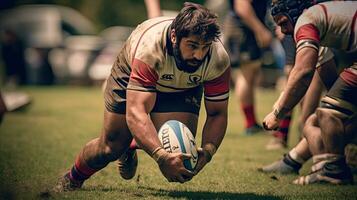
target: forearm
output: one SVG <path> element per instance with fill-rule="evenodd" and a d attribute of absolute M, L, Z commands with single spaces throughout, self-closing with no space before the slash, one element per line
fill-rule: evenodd
<path fill-rule="evenodd" d="M 227 126 L 227 114 L 225 113 L 219 113 L 221 114 L 213 115 L 208 115 L 203 129 L 202 138 L 202 145 L 200 146 L 204 147 L 207 144 L 211 143 L 212 144 L 217 148 L 219 147 L 225 135 L 226 130 Z"/>
<path fill-rule="evenodd" d="M 274 111 L 281 111 L 281 118 L 284 114 L 284 111 L 287 112 L 294 108 L 304 96 L 311 82 L 313 77 L 318 56 L 316 49 L 306 47 L 302 49 L 297 53 L 295 65 L 289 75 L 287 85 L 284 90 L 283 96 L 282 97 Z"/>
<path fill-rule="evenodd" d="M 152 18 L 161 16 L 160 1 L 158 0 L 145 0 L 145 3 L 146 5 L 148 18 Z"/>
<path fill-rule="evenodd" d="M 150 155 L 151 155 L 154 150 L 161 145 L 157 135 L 157 132 L 150 118 L 146 113 L 142 114 L 128 112 L 127 117 L 127 123 L 130 130 L 138 145 Z"/>
<path fill-rule="evenodd" d="M 288 82 L 278 106 L 280 109 L 283 108 L 290 110 L 292 109 L 298 104 L 305 94 L 311 82 L 314 73 L 313 69 L 307 68 L 305 68 L 305 69 L 301 67 L 295 66 L 291 72 L 289 76 Z"/>

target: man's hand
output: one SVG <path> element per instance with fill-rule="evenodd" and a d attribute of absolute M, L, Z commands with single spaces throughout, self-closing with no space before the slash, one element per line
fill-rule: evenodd
<path fill-rule="evenodd" d="M 265 28 L 261 28 L 260 31 L 255 32 L 255 36 L 257 43 L 260 46 L 258 47 L 264 48 L 269 47 L 270 43 L 271 45 L 272 40 L 272 36 L 271 32 L 267 29 Z"/>
<path fill-rule="evenodd" d="M 155 152 L 154 158 L 157 162 L 162 173 L 169 182 L 178 182 L 183 183 L 188 181 L 191 180 L 194 175 L 194 173 L 186 169 L 183 164 L 183 161 L 191 158 L 191 155 L 187 154 L 177 153 L 169 153 L 164 150 L 165 149 L 160 149 L 159 151 Z"/>
<path fill-rule="evenodd" d="M 213 144 L 212 143 L 208 143 L 204 145 L 203 148 L 199 148 L 197 149 L 198 153 L 198 159 L 197 164 L 195 168 L 194 173 L 195 175 L 199 173 L 208 162 L 210 162 L 213 156 L 216 152 L 217 151 L 217 147 Z"/>
<path fill-rule="evenodd" d="M 278 119 L 274 113 L 275 112 L 272 112 L 270 113 L 265 117 L 263 121 L 263 125 L 264 129 L 269 130 L 276 130 L 278 129 L 280 120 Z"/>
<path fill-rule="evenodd" d="M 199 148 L 197 149 L 198 153 L 198 159 L 197 164 L 194 170 L 194 173 L 195 175 L 199 173 L 203 167 L 211 160 L 208 160 L 210 156 L 209 153 L 201 148 Z"/>

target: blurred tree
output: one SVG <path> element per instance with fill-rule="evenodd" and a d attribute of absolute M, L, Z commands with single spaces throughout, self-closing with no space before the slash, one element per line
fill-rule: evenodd
<path fill-rule="evenodd" d="M 97 26 L 98 30 L 101 30 L 107 27 L 116 25 L 131 26 L 135 26 L 146 19 L 147 15 L 145 7 L 144 0 L 95 0 L 97 1 L 89 0 L 14 0 L 10 1 L 6 0 L 1 0 L 0 4 L 0 8 L 7 8 L 11 6 L 15 6 L 27 4 L 53 4 L 67 6 L 77 10 L 81 13 L 88 18 Z M 188 1 L 186 0 L 165 1 L 163 0 L 161 2 L 161 8 L 165 10 L 175 10 L 177 11 L 181 9 L 184 2 Z M 202 4 L 206 1 L 202 0 L 190 0 L 193 2 Z"/>

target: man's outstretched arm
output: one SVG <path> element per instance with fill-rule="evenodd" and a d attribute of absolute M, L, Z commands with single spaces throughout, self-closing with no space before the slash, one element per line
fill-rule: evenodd
<path fill-rule="evenodd" d="M 312 80 L 316 65 L 318 56 L 318 51 L 314 48 L 306 47 L 297 52 L 296 58 L 295 65 L 290 74 L 288 80 L 287 85 L 285 89 L 283 94 L 279 100 L 275 105 L 273 112 L 272 112 L 266 116 L 263 122 L 264 127 L 268 130 L 272 130 L 278 128 L 279 120 L 284 117 L 284 115 L 295 107 L 304 96 Z"/>

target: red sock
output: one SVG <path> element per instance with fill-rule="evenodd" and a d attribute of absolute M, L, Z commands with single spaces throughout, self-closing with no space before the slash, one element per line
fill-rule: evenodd
<path fill-rule="evenodd" d="M 129 149 L 133 150 L 137 149 L 141 149 L 136 142 L 134 138 L 133 138 L 129 147 Z"/>
<path fill-rule="evenodd" d="M 70 179 L 78 182 L 82 182 L 84 181 L 94 174 L 94 173 L 98 171 L 98 170 L 93 169 L 88 166 L 80 157 L 81 156 L 78 156 L 70 172 Z"/>
<path fill-rule="evenodd" d="M 292 116 L 291 118 L 292 113 L 290 111 L 281 121 L 279 125 L 279 130 L 273 133 L 274 137 L 282 139 L 286 142 L 287 142 L 288 138 L 289 129 L 291 121 Z"/>
<path fill-rule="evenodd" d="M 243 111 L 245 116 L 246 122 L 245 127 L 248 128 L 254 126 L 256 123 L 257 125 L 256 121 L 254 107 L 253 105 L 243 105 L 242 103 L 241 108 Z"/>

